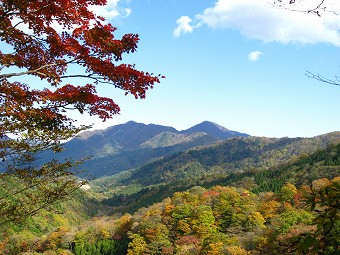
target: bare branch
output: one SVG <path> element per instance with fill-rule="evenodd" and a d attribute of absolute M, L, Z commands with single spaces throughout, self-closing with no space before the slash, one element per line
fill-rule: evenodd
<path fill-rule="evenodd" d="M 340 86 L 340 77 L 336 76 L 335 77 L 333 80 L 320 75 L 321 74 L 316 74 L 312 73 L 309 71 L 307 71 L 306 74 L 307 77 L 315 79 L 321 82 L 336 86 Z"/>
<path fill-rule="evenodd" d="M 284 0 L 275 0 L 267 3 L 271 6 L 275 8 L 283 9 L 295 12 L 298 12 L 310 14 L 310 13 L 318 15 L 320 17 L 322 14 L 322 12 L 326 12 L 336 14 L 334 15 L 338 15 L 339 14 L 339 10 L 329 10 L 325 5 L 324 7 L 325 1 L 326 0 L 320 0 L 320 1 L 315 7 L 305 8 L 304 9 L 296 7 L 288 7 L 288 5 L 293 6 L 297 6 L 298 4 L 296 1 L 296 0 L 287 0 L 288 3 L 284 3 Z"/>

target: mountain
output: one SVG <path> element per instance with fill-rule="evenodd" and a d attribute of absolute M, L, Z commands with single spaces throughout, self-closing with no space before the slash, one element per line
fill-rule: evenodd
<path fill-rule="evenodd" d="M 243 136 L 248 135 L 229 130 L 214 123 L 206 121 L 193 127 L 181 132 L 172 127 L 152 124 L 146 124 L 130 121 L 126 123 L 110 127 L 104 130 L 85 131 L 75 138 L 69 141 L 64 144 L 64 152 L 55 154 L 47 150 L 39 155 L 41 164 L 53 158 L 61 160 L 65 158 L 71 158 L 75 160 L 90 157 L 82 166 L 87 172 L 91 176 L 97 177 L 105 175 L 111 175 L 121 171 L 138 167 L 155 160 L 174 153 L 185 151 L 193 147 L 210 145 L 230 137 Z"/>
<path fill-rule="evenodd" d="M 233 137 L 245 137 L 249 136 L 248 134 L 240 133 L 235 131 L 231 131 L 215 123 L 207 121 L 205 121 L 192 127 L 186 130 L 181 131 L 180 133 L 185 134 L 190 134 L 198 132 L 203 132 L 212 136 L 218 139 L 223 140 Z"/>

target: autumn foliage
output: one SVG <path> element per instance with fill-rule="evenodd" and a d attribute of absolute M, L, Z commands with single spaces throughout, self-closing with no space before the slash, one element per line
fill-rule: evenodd
<path fill-rule="evenodd" d="M 56 128 L 67 119 L 63 110 L 70 108 L 95 115 L 104 120 L 119 112 L 119 107 L 111 99 L 97 95 L 95 85 L 100 83 L 111 84 L 133 95 L 137 98 L 144 98 L 146 91 L 159 81 L 159 77 L 136 70 L 132 64 L 117 64 L 122 58 L 122 54 L 133 52 L 137 49 L 138 35 L 126 34 L 120 39 L 116 39 L 114 35 L 116 28 L 106 23 L 103 18 L 97 17 L 89 9 L 90 5 L 103 5 L 107 2 L 103 0 L 92 1 L 86 0 L 61 1 L 2 1 L 0 12 L 0 37 L 2 42 L 7 44 L 9 51 L 0 51 L 0 77 L 1 85 L 2 121 L 26 122 L 28 118 L 39 119 L 45 123 L 35 128 Z M 13 81 L 14 77 L 28 75 L 36 76 L 50 84 L 52 88 L 31 88 L 23 82 Z M 64 83 L 74 77 L 88 78 L 91 83 L 84 86 L 79 86 Z M 69 67 L 75 64 L 84 67 L 84 73 L 72 73 L 68 72 Z M 61 28 L 62 32 L 58 32 L 57 28 Z"/>
<path fill-rule="evenodd" d="M 60 221 L 63 227 L 55 228 L 49 235 L 44 235 L 39 238 L 32 236 L 23 240 L 22 235 L 27 235 L 25 231 L 9 240 L 3 239 L 4 254 L 18 254 L 19 250 L 33 253 L 38 252 L 45 254 L 58 254 L 62 252 L 72 252 L 76 255 L 86 254 L 149 255 L 155 254 L 180 255 L 270 255 L 282 254 L 303 255 L 339 255 L 339 235 L 340 231 L 339 208 L 339 176 L 331 180 L 325 179 L 316 180 L 310 185 L 304 185 L 297 187 L 290 183 L 284 184 L 284 188 L 277 192 L 263 192 L 256 194 L 243 188 L 228 186 L 214 186 L 208 189 L 198 186 L 182 192 L 177 192 L 160 202 L 146 208 L 141 208 L 132 215 L 95 217 L 81 225 L 65 228 L 68 222 Z M 286 187 L 301 195 L 291 202 L 282 199 L 286 194 Z M 40 218 L 35 216 L 36 222 Z"/>
<path fill-rule="evenodd" d="M 1 42 L 0 61 L 0 158 L 7 163 L 2 167 L 6 167 L 13 176 L 17 175 L 21 179 L 44 181 L 43 183 L 33 185 L 38 191 L 41 185 L 46 186 L 48 182 L 56 178 L 60 181 L 62 176 L 70 176 L 72 172 L 64 170 L 71 167 L 56 162 L 47 164 L 43 171 L 32 166 L 34 159 L 34 153 L 43 149 L 52 149 L 57 152 L 61 150 L 60 142 L 70 138 L 88 127 L 75 125 L 75 120 L 68 116 L 67 112 L 72 110 L 97 116 L 104 121 L 120 111 L 119 106 L 110 98 L 100 96 L 95 89 L 98 85 L 109 86 L 123 90 L 127 94 L 131 94 L 136 98 L 145 98 L 146 91 L 160 81 L 161 76 L 137 70 L 133 64 L 126 64 L 122 63 L 123 54 L 135 52 L 139 38 L 137 34 L 126 34 L 118 39 L 114 35 L 116 28 L 91 11 L 91 5 L 106 5 L 106 0 L 58 0 L 54 1 L 44 0 L 1 0 L 0 5 L 0 38 Z M 23 182 L 23 187 L 16 191 L 0 195 L 0 202 L 11 196 L 28 190 Z M 8 209 L 9 205 L 0 204 L 0 210 Z M 81 80 L 85 84 L 75 84 L 72 82 Z M 51 171 L 55 177 L 47 176 Z M 68 185 L 63 180 L 60 185 Z M 71 70 L 78 70 L 74 74 Z M 5 186 L 5 190 L 12 189 Z M 71 68 L 76 65 L 77 69 Z"/>

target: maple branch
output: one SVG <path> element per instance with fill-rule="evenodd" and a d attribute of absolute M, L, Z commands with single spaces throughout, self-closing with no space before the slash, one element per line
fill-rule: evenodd
<path fill-rule="evenodd" d="M 21 21 L 19 22 L 12 27 L 15 28 L 21 24 L 26 22 L 23 21 Z"/>
<path fill-rule="evenodd" d="M 29 70 L 21 72 L 17 72 L 2 74 L 0 74 L 0 79 L 13 77 L 18 76 L 33 74 L 39 74 L 46 77 L 49 77 L 48 75 L 39 71 L 49 67 L 64 66 L 68 66 L 66 65 L 73 62 L 71 61 L 67 62 L 61 63 L 56 63 L 48 64 L 44 65 L 32 70 Z M 0 70 L 2 70 L 5 66 L 3 67 L 2 66 Z M 50 77 L 51 78 L 57 78 L 55 77 Z M 10 65 L 8 65 L 6 66 L 7 67 Z"/>
<path fill-rule="evenodd" d="M 67 65 L 67 63 L 60 64 L 54 63 L 55 64 L 50 64 L 42 66 L 36 69 L 20 72 L 12 73 L 0 74 L 0 79 L 26 75 L 34 74 L 38 74 L 42 76 L 53 78 L 57 79 L 57 77 L 51 77 L 48 75 L 39 71 L 48 67 L 57 66 Z M 58 77 L 58 79 L 77 78 L 87 78 L 95 80 L 96 83 L 109 84 L 114 84 L 114 82 L 106 81 L 105 82 L 106 78 L 101 78 L 99 75 L 95 77 L 95 73 L 90 73 L 92 74 L 84 75 L 79 74 L 77 75 L 63 75 Z M 0 70 L 4 68 L 3 66 Z M 69 62 L 72 63 L 72 61 Z"/>
<path fill-rule="evenodd" d="M 28 10 L 27 12 L 28 14 L 37 13 L 46 8 L 47 8 L 53 4 L 53 0 L 52 2 L 46 5 L 41 7 L 40 9 L 34 10 Z"/>
<path fill-rule="evenodd" d="M 6 78 L 10 78 L 12 77 L 25 75 L 30 74 L 36 73 L 38 74 L 42 74 L 38 71 L 41 70 L 44 68 L 54 66 L 57 64 L 48 64 L 50 65 L 45 65 L 38 68 L 34 70 L 30 70 L 22 72 L 10 73 L 4 74 L 0 74 L 0 79 Z M 46 76 L 45 74 L 42 75 Z"/>

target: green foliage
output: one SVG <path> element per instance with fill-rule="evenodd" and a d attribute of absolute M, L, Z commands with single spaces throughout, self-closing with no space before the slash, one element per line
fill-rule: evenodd
<path fill-rule="evenodd" d="M 297 193 L 297 189 L 296 189 L 295 185 L 294 185 L 290 183 L 285 183 L 281 188 L 279 193 L 280 199 L 281 201 L 286 202 L 292 202 L 294 197 Z"/>
<path fill-rule="evenodd" d="M 128 251 L 127 255 L 142 255 L 146 249 L 147 244 L 144 239 L 143 237 L 138 234 L 132 234 L 130 237 L 130 242 L 128 245 Z"/>
<path fill-rule="evenodd" d="M 313 215 L 309 212 L 302 209 L 297 209 L 293 207 L 289 204 L 285 204 L 284 207 L 283 212 L 279 214 L 278 218 L 279 222 L 277 230 L 279 234 L 285 234 L 289 232 L 291 228 L 292 227 L 296 225 L 311 225 L 312 223 Z"/>
<path fill-rule="evenodd" d="M 201 169 L 199 172 L 193 170 L 190 178 L 195 179 L 208 174 L 215 171 L 217 166 L 221 168 L 223 174 L 227 174 L 241 171 L 257 169 L 268 169 L 279 165 L 291 161 L 304 154 L 314 153 L 315 152 L 340 141 L 340 133 L 330 133 L 332 134 L 308 139 L 306 138 L 282 138 L 240 137 L 232 138 L 212 146 L 200 147 L 181 153 L 177 153 L 146 165 L 134 171 L 130 177 L 122 183 L 126 184 L 137 181 L 144 185 L 149 185 L 163 183 L 170 183 L 184 177 L 181 173 L 183 169 L 188 165 L 194 164 Z M 332 163 L 328 159 L 327 163 L 336 164 L 336 159 L 332 157 Z"/>
<path fill-rule="evenodd" d="M 183 192 L 176 192 L 173 197 L 149 208 L 141 210 L 135 214 L 135 226 L 131 233 L 136 239 L 130 246 L 129 254 L 133 254 L 133 247 L 138 247 L 140 254 L 196 254 L 285 254 L 289 252 L 304 251 L 311 251 L 315 248 L 316 254 L 336 254 L 338 239 L 339 224 L 338 215 L 330 214 L 330 207 L 336 208 L 338 202 L 337 193 L 337 184 L 330 185 L 331 189 L 321 194 L 332 196 L 333 200 L 323 199 L 329 204 L 321 206 L 326 210 L 324 213 L 335 218 L 332 228 L 327 237 L 325 227 L 330 226 L 326 216 L 320 212 L 315 213 L 309 210 L 310 205 L 304 206 L 305 201 L 314 201 L 307 195 L 301 195 L 305 188 L 297 189 L 293 184 L 285 184 L 280 193 L 276 195 L 271 192 L 257 195 L 243 189 L 217 186 L 209 189 L 196 188 Z M 155 237 L 159 233 L 156 226 L 162 226 L 162 235 L 163 248 L 167 247 L 166 251 L 159 246 L 159 241 Z M 327 238 L 327 246 L 322 246 L 322 238 Z M 290 205 L 289 201 L 295 202 Z M 322 204 L 318 204 L 319 209 Z"/>
<path fill-rule="evenodd" d="M 126 250 L 126 242 L 122 242 L 122 241 L 119 242 L 115 240 L 109 240 L 106 239 L 102 240 L 98 240 L 97 242 L 93 243 L 85 243 L 81 245 L 77 245 L 77 244 L 74 246 L 73 251 L 75 255 L 113 255 L 111 254 L 120 255 L 124 255 Z"/>

